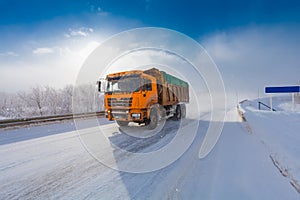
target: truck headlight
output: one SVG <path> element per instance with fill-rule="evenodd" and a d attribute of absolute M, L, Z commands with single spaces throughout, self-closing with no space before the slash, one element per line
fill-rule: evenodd
<path fill-rule="evenodd" d="M 131 116 L 133 119 L 140 119 L 141 114 L 139 113 L 132 113 Z"/>

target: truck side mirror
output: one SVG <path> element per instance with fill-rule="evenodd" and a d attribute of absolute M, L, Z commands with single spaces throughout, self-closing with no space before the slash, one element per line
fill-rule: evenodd
<path fill-rule="evenodd" d="M 97 81 L 98 87 L 98 92 L 101 92 L 101 81 Z"/>

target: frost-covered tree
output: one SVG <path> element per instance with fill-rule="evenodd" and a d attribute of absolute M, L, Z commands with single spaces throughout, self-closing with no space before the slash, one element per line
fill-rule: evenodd
<path fill-rule="evenodd" d="M 73 108 L 75 109 L 77 109 L 73 111 L 77 113 L 94 112 L 99 110 L 96 103 L 97 90 L 96 89 L 95 84 L 85 84 L 77 86 L 74 88 L 73 105 L 74 103 Z"/>
<path fill-rule="evenodd" d="M 61 99 L 60 98 L 61 96 L 59 91 L 49 86 L 46 86 L 43 93 L 45 107 L 45 111 L 47 115 L 55 115 L 59 113 L 60 113 L 61 107 L 60 103 Z"/>
<path fill-rule="evenodd" d="M 18 96 L 19 95 L 8 93 L 0 93 L 0 116 L 7 118 L 16 118 L 25 116 L 25 112 L 24 108 L 25 108 L 22 102 Z"/>
<path fill-rule="evenodd" d="M 12 118 L 29 117 L 50 115 L 78 113 L 94 112 L 98 111 L 103 110 L 103 96 L 99 95 L 96 89 L 95 84 L 83 84 L 85 85 L 76 86 L 68 85 L 61 89 L 57 89 L 49 86 L 44 87 L 38 85 L 32 88 L 28 91 L 21 91 L 15 94 L 0 93 L 0 116 L 7 118 Z M 72 105 L 73 95 L 74 97 L 74 106 Z M 75 109 L 73 112 L 73 107 Z"/>
<path fill-rule="evenodd" d="M 45 99 L 45 97 L 44 92 L 41 86 L 36 86 L 31 89 L 31 94 L 30 92 L 29 98 L 33 103 L 34 104 L 36 105 L 41 116 L 43 115 L 43 110 L 42 112 L 44 105 L 43 106 Z"/>
<path fill-rule="evenodd" d="M 60 95 L 61 93 L 61 100 L 60 105 L 63 113 L 72 113 L 72 103 L 73 91 L 74 87 L 72 85 L 68 85 L 66 86 L 62 89 Z"/>
<path fill-rule="evenodd" d="M 34 87 L 33 87 L 28 91 L 27 92 L 23 91 L 18 92 L 18 96 L 22 101 L 26 109 L 25 109 L 28 116 L 41 116 L 46 115 L 48 114 L 47 105 L 48 107 L 47 102 L 46 91 L 45 87 L 43 87 L 39 85 L 38 85 Z"/>

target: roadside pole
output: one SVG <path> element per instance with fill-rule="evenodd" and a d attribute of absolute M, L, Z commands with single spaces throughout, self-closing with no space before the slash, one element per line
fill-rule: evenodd
<path fill-rule="evenodd" d="M 294 113 L 295 107 L 295 93 L 292 93 L 292 110 Z"/>
<path fill-rule="evenodd" d="M 270 111 L 273 111 L 272 98 L 272 94 L 270 94 Z"/>

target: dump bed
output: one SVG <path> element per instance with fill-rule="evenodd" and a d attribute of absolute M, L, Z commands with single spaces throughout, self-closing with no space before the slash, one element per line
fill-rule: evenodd
<path fill-rule="evenodd" d="M 158 87 L 158 95 L 159 103 L 164 106 L 169 105 L 173 105 L 181 102 L 188 103 L 189 101 L 189 87 L 188 83 L 182 80 L 163 71 L 159 71 L 158 69 L 154 68 L 147 70 L 143 72 L 145 73 L 155 77 L 157 80 L 158 84 L 157 89 Z"/>

